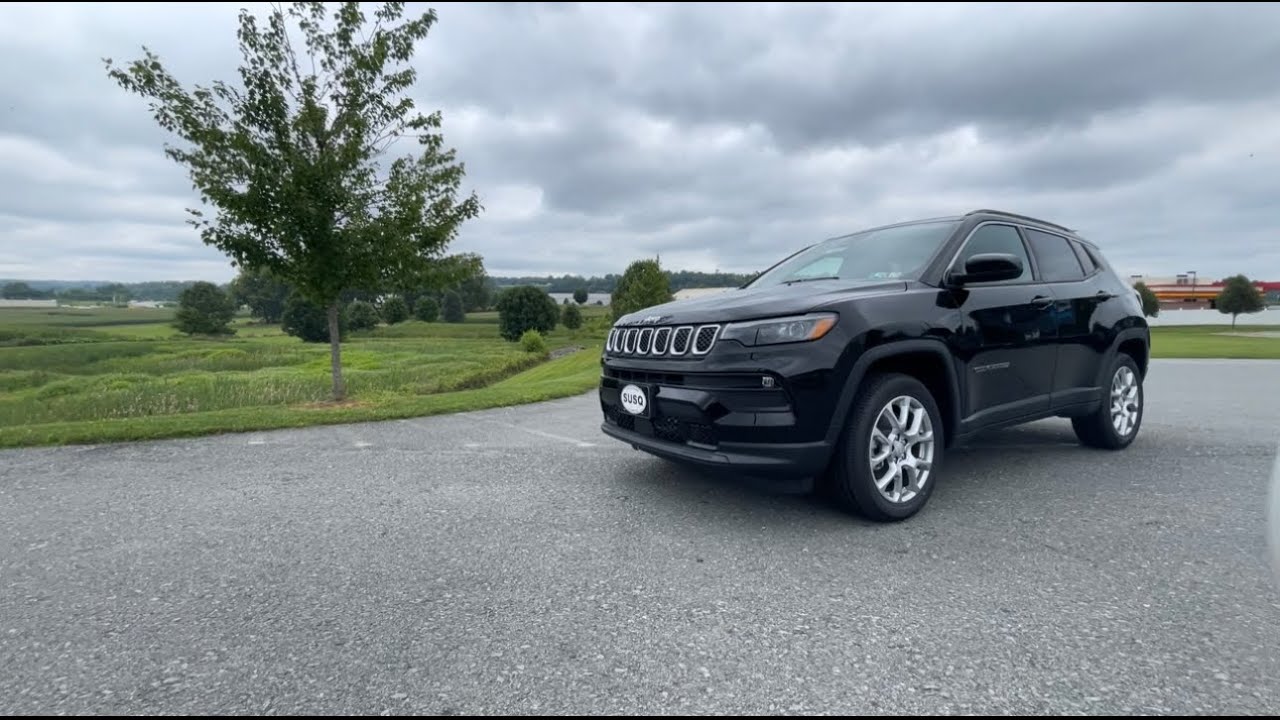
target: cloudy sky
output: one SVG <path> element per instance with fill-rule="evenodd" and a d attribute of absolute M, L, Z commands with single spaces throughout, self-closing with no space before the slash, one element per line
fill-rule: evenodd
<path fill-rule="evenodd" d="M 455 249 L 481 252 L 491 274 L 620 272 L 631 259 L 660 253 L 665 267 L 755 271 L 813 240 L 875 224 L 994 207 L 1038 215 L 1076 228 L 1097 242 L 1124 273 L 1160 274 L 1196 270 L 1202 278 L 1238 272 L 1280 281 L 1280 6 L 1218 4 L 1160 6 L 758 5 L 436 5 L 440 20 L 417 54 L 419 104 L 444 112 L 446 141 L 457 148 L 487 212 L 464 230 Z M 236 5 L 5 6 L 0 16 L 0 277 L 121 280 L 231 278 L 233 269 L 186 226 L 184 208 L 196 202 L 183 171 L 161 155 L 164 141 L 141 100 L 107 80 L 100 58 L 133 59 L 145 43 L 187 84 L 234 77 Z"/>

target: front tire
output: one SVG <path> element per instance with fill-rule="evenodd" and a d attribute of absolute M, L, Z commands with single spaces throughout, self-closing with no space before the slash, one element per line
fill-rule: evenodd
<path fill-rule="evenodd" d="M 1071 419 L 1073 428 L 1080 442 L 1086 446 L 1112 450 L 1127 448 L 1137 436 L 1142 420 L 1145 403 L 1141 374 L 1134 359 L 1128 355 L 1122 353 L 1117 355 L 1108 378 L 1107 395 L 1098 410 L 1090 415 Z"/>
<path fill-rule="evenodd" d="M 877 522 L 901 521 L 915 515 L 927 502 L 933 491 L 944 451 L 943 423 L 936 402 L 927 388 L 913 376 L 895 373 L 876 375 L 867 379 L 860 390 L 847 419 L 829 479 L 830 494 L 845 509 Z"/>

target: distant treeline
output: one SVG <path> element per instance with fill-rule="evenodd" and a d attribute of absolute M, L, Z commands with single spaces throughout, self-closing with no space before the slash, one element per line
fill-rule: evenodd
<path fill-rule="evenodd" d="M 621 274 L 608 274 L 602 277 L 594 276 L 588 278 L 576 275 L 506 277 L 492 275 L 491 280 L 498 287 L 521 285 L 532 285 L 544 288 L 547 292 L 558 293 L 571 293 L 584 287 L 589 293 L 613 293 Z M 746 274 L 728 273 L 710 273 L 694 271 L 665 271 L 669 278 L 672 292 L 688 288 L 711 287 L 737 287 L 743 285 L 756 275 L 755 273 Z"/>
<path fill-rule="evenodd" d="M 181 292 L 195 281 L 156 281 L 133 283 L 119 283 L 84 281 L 33 280 L 0 280 L 0 297 L 7 299 L 57 299 L 69 302 L 108 302 L 149 301 L 176 302 Z M 621 274 L 608 274 L 602 277 L 598 276 L 585 277 L 580 275 L 507 277 L 489 276 L 484 283 L 492 289 L 521 285 L 533 285 L 553 293 L 570 293 L 583 288 L 590 293 L 610 293 L 614 291 Z M 737 287 L 749 281 L 756 274 L 714 273 L 683 271 L 666 271 L 673 291 L 689 288 L 708 287 Z"/>
<path fill-rule="evenodd" d="M 148 301 L 176 301 L 182 290 L 190 286 L 195 281 L 155 281 L 135 283 L 104 283 L 92 282 L 0 280 L 0 297 L 7 299 L 56 299 L 69 302 L 127 302 L 131 300 Z"/>

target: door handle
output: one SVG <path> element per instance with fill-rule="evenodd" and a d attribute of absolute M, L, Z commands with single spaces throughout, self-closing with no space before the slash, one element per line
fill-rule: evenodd
<path fill-rule="evenodd" d="M 1054 298 L 1038 295 L 1031 300 L 1031 304 L 1035 307 L 1043 309 L 1047 308 L 1055 302 Z"/>
<path fill-rule="evenodd" d="M 1095 294 L 1096 299 L 1102 301 L 1109 300 L 1117 297 L 1117 295 L 1108 291 L 1104 290 L 1100 290 Z"/>

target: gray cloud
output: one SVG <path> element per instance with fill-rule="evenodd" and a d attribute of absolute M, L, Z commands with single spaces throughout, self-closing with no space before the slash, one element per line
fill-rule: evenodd
<path fill-rule="evenodd" d="M 606 5 L 535 4 L 439 5 L 440 22 L 420 49 L 418 99 L 426 109 L 444 109 L 446 138 L 468 165 L 468 181 L 484 198 L 487 213 L 464 230 L 456 249 L 482 252 L 492 273 L 618 273 L 632 258 L 659 253 L 668 267 L 754 271 L 817 239 L 878 223 L 994 206 L 1047 217 L 1078 228 L 1099 242 L 1123 271 L 1157 273 L 1198 269 L 1203 277 L 1241 271 L 1280 279 L 1280 244 L 1274 239 L 1280 183 L 1280 87 L 1270 70 L 1280 64 L 1280 7 L 1248 4 L 1062 6 Z M 124 94 L 105 77 L 100 58 L 131 59 L 148 44 L 188 83 L 232 76 L 236 61 L 234 7 L 209 4 L 156 9 L 144 6 L 0 6 L 0 63 L 19 70 L 0 77 L 0 277 L 230 278 L 230 266 L 184 225 L 184 208 L 195 202 L 183 173 L 160 154 L 164 140 L 139 99 Z"/>

